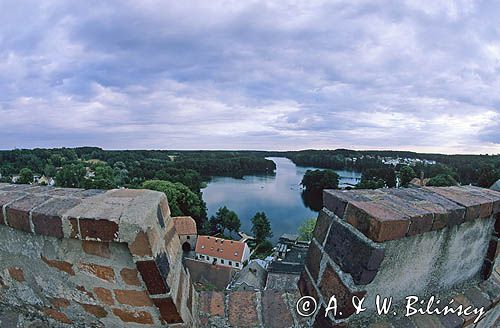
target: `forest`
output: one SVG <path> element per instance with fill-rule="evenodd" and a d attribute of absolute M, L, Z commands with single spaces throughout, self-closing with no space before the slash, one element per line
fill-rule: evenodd
<path fill-rule="evenodd" d="M 108 189 L 124 187 L 129 188 L 145 188 L 161 191 L 167 194 L 171 203 L 172 215 L 192 215 L 200 228 L 207 226 L 207 212 L 201 191 L 207 182 L 214 176 L 224 176 L 240 178 L 246 175 L 264 175 L 275 174 L 276 164 L 272 161 L 265 158 L 273 156 L 290 158 L 297 166 L 309 166 L 327 170 L 310 170 L 304 177 L 302 184 L 304 188 L 303 198 L 309 203 L 319 203 L 314 207 L 321 206 L 321 190 L 325 188 L 338 188 L 338 175 L 331 170 L 354 170 L 362 173 L 361 182 L 353 188 L 372 189 L 386 187 L 407 186 L 413 178 L 423 176 L 428 179 L 428 185 L 443 186 L 459 184 L 471 184 L 489 188 L 500 176 L 500 155 L 449 155 L 394 151 L 357 151 L 344 149 L 330 150 L 312 150 L 277 152 L 253 151 L 189 151 L 167 150 L 106 150 L 96 147 L 80 147 L 78 148 L 32 149 L 17 149 L 0 151 L 0 182 L 12 182 L 14 177 L 16 183 L 32 183 L 36 177 L 44 176 L 54 178 L 56 186 L 64 187 Z M 388 164 L 393 158 L 397 160 Z"/>
<path fill-rule="evenodd" d="M 408 164 L 386 165 L 381 158 L 400 158 L 431 161 L 436 161 L 435 165 L 422 162 L 417 162 L 410 165 L 414 172 L 416 177 L 420 177 L 421 172 L 427 178 L 439 178 L 448 180 L 450 178 L 463 185 L 471 184 L 483 187 L 490 187 L 496 180 L 500 179 L 500 155 L 452 155 L 419 153 L 404 151 L 358 151 L 343 149 L 335 150 L 310 150 L 287 152 L 281 153 L 290 159 L 298 166 L 311 166 L 328 169 L 339 170 L 354 170 L 362 173 L 364 182 L 369 184 L 378 181 L 385 182 L 380 186 L 395 187 L 397 175 L 403 166 L 408 166 Z"/>

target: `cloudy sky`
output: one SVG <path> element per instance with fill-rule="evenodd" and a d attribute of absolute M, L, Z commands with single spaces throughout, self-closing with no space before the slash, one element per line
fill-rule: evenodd
<path fill-rule="evenodd" d="M 109 149 L 294 149 L 317 148 L 392 149 L 453 153 L 500 153 L 500 1 L 401 1 L 283 1 L 108 1 L 0 1 L 0 149 L 94 145 Z"/>

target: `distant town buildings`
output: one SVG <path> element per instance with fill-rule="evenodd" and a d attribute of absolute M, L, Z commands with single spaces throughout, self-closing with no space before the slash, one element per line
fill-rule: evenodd
<path fill-rule="evenodd" d="M 250 249 L 246 243 L 209 236 L 198 236 L 195 249 L 196 255 L 196 259 L 209 263 L 218 265 L 229 266 L 238 269 L 242 269 L 244 263 L 250 258 Z"/>
<path fill-rule="evenodd" d="M 294 289 L 298 281 L 300 273 L 302 272 L 309 245 L 309 242 L 301 241 L 299 240 L 299 236 L 294 234 L 284 234 L 280 237 L 275 249 L 274 260 L 268 266 L 268 272 L 266 284 L 266 289 L 272 289 L 285 290 Z"/>
<path fill-rule="evenodd" d="M 413 166 L 417 164 L 433 165 L 437 164 L 437 162 L 433 160 L 422 159 L 414 158 L 403 158 L 384 157 L 380 158 L 384 164 L 389 165 L 395 166 L 398 165 L 408 165 Z"/>
<path fill-rule="evenodd" d="M 248 265 L 244 267 L 241 271 L 239 271 L 228 286 L 227 288 L 228 290 L 251 291 L 256 291 L 263 290 L 266 284 L 267 274 L 266 268 L 262 266 L 262 260 L 251 260 Z"/>

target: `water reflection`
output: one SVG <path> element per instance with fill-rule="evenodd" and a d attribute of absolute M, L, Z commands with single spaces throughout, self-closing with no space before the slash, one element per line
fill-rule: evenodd
<path fill-rule="evenodd" d="M 302 190 L 301 195 L 304 205 L 310 209 L 317 212 L 322 209 L 322 192 L 314 191 L 310 191 Z"/>
<path fill-rule="evenodd" d="M 322 195 L 304 194 L 300 184 L 303 176 L 307 169 L 312 168 L 298 167 L 287 158 L 274 157 L 270 159 L 275 162 L 277 167 L 275 175 L 267 176 L 246 176 L 242 179 L 237 179 L 225 177 L 214 177 L 203 190 L 203 198 L 207 204 L 209 216 L 214 214 L 219 207 L 226 206 L 237 213 L 242 223 L 242 230 L 249 233 L 251 229 L 251 219 L 256 212 L 264 211 L 269 219 L 274 234 L 273 241 L 277 240 L 282 233 L 295 233 L 302 222 L 316 216 L 322 204 Z M 347 180 L 342 181 L 355 182 L 359 174 L 346 171 L 336 171 L 342 176 L 347 176 Z"/>

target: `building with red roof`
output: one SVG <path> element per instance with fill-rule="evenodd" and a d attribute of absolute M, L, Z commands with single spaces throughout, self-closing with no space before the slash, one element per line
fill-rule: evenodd
<path fill-rule="evenodd" d="M 228 266 L 238 269 L 243 268 L 243 263 L 250 258 L 250 249 L 246 243 L 209 236 L 198 236 L 196 247 L 196 259 L 207 262 L 212 264 Z"/>

